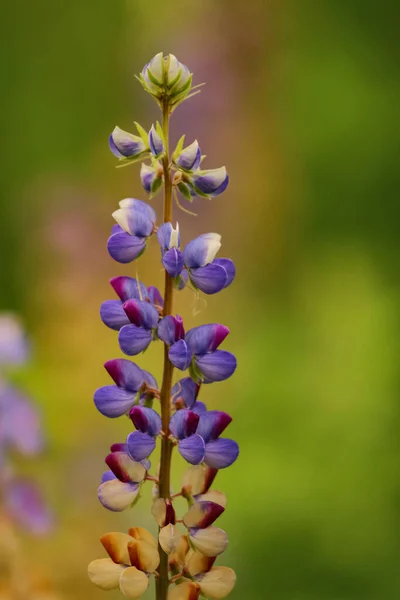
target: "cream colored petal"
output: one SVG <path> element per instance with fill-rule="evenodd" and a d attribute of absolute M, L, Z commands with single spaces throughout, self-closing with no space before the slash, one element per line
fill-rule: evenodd
<path fill-rule="evenodd" d="M 202 465 L 196 465 L 198 466 L 193 466 L 186 470 L 183 476 L 182 481 L 182 488 L 187 488 L 191 493 L 193 495 L 201 494 L 204 490 L 207 475 L 206 471 L 206 467 Z"/>
<path fill-rule="evenodd" d="M 168 595 L 168 600 L 198 600 L 200 592 L 200 588 L 198 584 L 193 582 L 185 582 L 178 585 L 171 589 Z"/>
<path fill-rule="evenodd" d="M 200 589 L 203 594 L 211 599 L 216 600 L 224 598 L 229 594 L 230 594 L 234 587 L 236 582 L 236 573 L 230 568 L 222 566 L 214 567 L 199 580 Z"/>
<path fill-rule="evenodd" d="M 180 533 L 176 530 L 175 526 L 169 524 L 161 529 L 159 533 L 159 541 L 160 545 L 164 551 L 168 554 L 175 552 L 178 545 L 180 541 Z"/>
<path fill-rule="evenodd" d="M 209 571 L 213 565 L 216 557 L 209 557 L 197 550 L 191 550 L 187 555 L 185 563 L 185 570 L 193 577 L 205 573 Z"/>
<path fill-rule="evenodd" d="M 134 538 L 139 541 L 143 540 L 150 544 L 156 548 L 158 548 L 158 543 L 155 537 L 146 529 L 142 527 L 133 527 L 135 528 L 130 528 L 128 532 L 130 536 Z"/>
<path fill-rule="evenodd" d="M 209 557 L 214 557 L 224 552 L 228 544 L 228 537 L 225 531 L 214 526 L 210 526 L 210 527 L 203 529 L 190 530 L 190 540 L 197 550 Z"/>
<path fill-rule="evenodd" d="M 153 573 L 157 568 L 159 566 L 160 560 L 158 549 L 151 544 L 143 540 L 137 542 L 137 558 L 138 562 L 137 566 L 139 569 L 148 573 Z"/>
<path fill-rule="evenodd" d="M 121 591 L 123 595 L 133 600 L 137 600 L 148 588 L 149 582 L 147 575 L 135 567 L 127 567 L 123 572 L 120 577 L 119 586 Z"/>
<path fill-rule="evenodd" d="M 152 508 L 152 513 L 157 523 L 160 527 L 164 527 L 166 520 L 166 515 L 167 511 L 165 499 L 161 498 L 156 498 L 153 503 Z"/>
<path fill-rule="evenodd" d="M 132 541 L 132 537 L 130 535 L 120 532 L 111 532 L 102 536 L 100 540 L 111 559 L 116 563 L 128 565 L 130 564 L 130 561 L 128 549 L 128 544 Z"/>
<path fill-rule="evenodd" d="M 196 502 L 209 501 L 213 502 L 217 504 L 218 504 L 224 508 L 226 508 L 227 500 L 226 495 L 222 492 L 215 490 L 209 490 L 209 491 L 196 497 Z"/>
<path fill-rule="evenodd" d="M 104 590 L 108 590 L 117 589 L 119 585 L 119 581 L 123 570 L 127 568 L 122 565 L 114 563 L 110 558 L 105 558 L 101 559 L 97 559 L 91 562 L 88 567 L 88 576 L 92 583 Z"/>

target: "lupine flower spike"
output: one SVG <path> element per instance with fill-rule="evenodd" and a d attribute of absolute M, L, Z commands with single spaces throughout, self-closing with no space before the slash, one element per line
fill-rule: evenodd
<path fill-rule="evenodd" d="M 109 255 L 118 263 L 129 263 L 138 259 L 152 242 L 159 247 L 161 265 L 165 272 L 165 287 L 163 295 L 156 287 L 146 285 L 134 276 L 115 276 L 110 282 L 116 296 L 101 305 L 100 316 L 105 325 L 118 333 L 119 348 L 127 357 L 138 356 L 152 344 L 164 345 L 163 380 L 159 386 L 153 375 L 128 358 L 116 358 L 107 361 L 104 366 L 112 381 L 97 390 L 94 395 L 95 406 L 101 414 L 109 418 L 127 417 L 133 427 L 125 441 L 113 444 L 105 459 L 106 467 L 98 488 L 98 499 L 106 509 L 117 512 L 134 507 L 140 498 L 142 487 L 151 480 L 153 487 L 151 512 L 158 527 L 158 540 L 142 527 L 134 527 L 127 533 L 112 532 L 102 536 L 101 541 L 109 557 L 91 561 L 88 570 L 90 580 L 103 590 L 119 589 L 124 596 L 137 600 L 147 591 L 151 577 L 156 579 L 156 600 L 197 600 L 201 597 L 212 599 L 225 598 L 234 588 L 236 577 L 232 569 L 214 564 L 228 546 L 228 534 L 216 524 L 226 507 L 225 493 L 212 487 L 219 470 L 232 466 L 240 453 L 235 440 L 223 436 L 233 418 L 221 410 L 209 410 L 199 397 L 208 384 L 225 381 L 236 369 L 236 356 L 221 347 L 229 334 L 229 328 L 219 323 L 204 324 L 187 329 L 181 316 L 172 312 L 172 295 L 189 285 L 198 294 L 212 295 L 221 292 L 231 285 L 235 277 L 235 266 L 231 259 L 218 257 L 222 242 L 219 233 L 205 231 L 181 248 L 180 225 L 172 219 L 172 199 L 179 191 L 190 203 L 197 197 L 214 198 L 227 188 L 229 180 L 225 167 L 202 169 L 203 157 L 198 140 L 186 144 L 183 135 L 173 152 L 169 152 L 169 117 L 178 105 L 199 90 L 192 86 L 193 74 L 173 55 L 159 53 L 146 64 L 138 78 L 144 88 L 159 104 L 163 118 L 146 129 L 136 124 L 138 136 L 115 128 L 109 139 L 110 148 L 122 165 L 146 159 L 141 165 L 140 178 L 144 189 L 151 199 L 164 186 L 163 220 L 159 222 L 153 207 L 137 198 L 124 198 L 112 213 L 115 222 L 107 243 Z M 171 460 L 173 448 L 189 465 L 177 494 L 171 491 Z M 160 464 L 153 474 L 150 460 L 158 443 L 161 447 Z M 181 496 L 187 503 L 187 509 L 178 514 L 174 501 Z"/>

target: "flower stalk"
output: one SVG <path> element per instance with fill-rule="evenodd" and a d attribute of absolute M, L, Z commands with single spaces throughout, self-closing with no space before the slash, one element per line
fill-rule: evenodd
<path fill-rule="evenodd" d="M 109 557 L 92 561 L 87 569 L 90 580 L 103 590 L 120 589 L 123 595 L 136 600 L 147 590 L 150 578 L 154 577 L 156 585 L 156 600 L 198 600 L 200 595 L 213 599 L 225 598 L 235 586 L 235 573 L 227 567 L 213 566 L 216 559 L 227 547 L 228 535 L 213 524 L 225 510 L 226 500 L 224 493 L 210 488 L 218 472 L 234 463 L 240 451 L 236 441 L 221 437 L 232 418 L 222 411 L 208 409 L 198 398 L 202 385 L 223 381 L 232 375 L 236 368 L 236 356 L 219 348 L 229 333 L 229 328 L 219 324 L 200 325 L 186 332 L 182 318 L 173 311 L 174 293 L 189 287 L 193 293 L 215 294 L 227 288 L 235 278 L 235 267 L 230 259 L 217 257 L 221 244 L 221 235 L 207 232 L 190 241 L 181 251 L 179 225 L 172 226 L 173 202 L 179 192 L 188 203 L 200 197 L 212 198 L 224 192 L 229 181 L 225 168 L 204 170 L 200 168 L 203 158 L 197 140 L 185 148 L 183 135 L 172 154 L 169 147 L 169 130 L 170 116 L 180 103 L 194 94 L 190 70 L 172 55 L 158 53 L 144 68 L 138 79 L 160 106 L 162 119 L 146 130 L 136 122 L 137 136 L 116 127 L 110 137 L 110 149 L 123 166 L 150 158 L 151 164 L 142 164 L 140 176 L 144 188 L 151 198 L 164 187 L 163 221 L 158 227 L 156 211 L 147 203 L 134 198 L 124 198 L 112 215 L 116 221 L 107 245 L 110 256 L 119 263 L 129 263 L 140 257 L 153 238 L 157 238 L 165 271 L 163 297 L 155 286 L 147 287 L 135 277 L 118 276 L 109 281 L 119 299 L 105 301 L 100 308 L 101 319 L 111 329 L 117 331 L 120 348 L 129 357 L 138 355 L 159 339 L 163 344 L 163 375 L 160 390 L 153 375 L 126 358 L 109 360 L 103 365 L 115 384 L 102 387 L 95 392 L 94 401 L 99 412 L 110 418 L 127 416 L 135 428 L 122 443 L 112 444 L 105 461 L 109 469 L 103 474 L 98 491 L 99 502 L 110 511 L 121 511 L 133 507 L 139 499 L 141 487 L 151 480 L 154 484 L 151 511 L 158 526 L 158 540 L 140 526 L 131 528 L 128 533 L 107 533 L 100 539 Z M 184 475 L 180 490 L 171 495 L 171 464 L 173 447 L 191 466 Z M 157 475 L 151 474 L 150 457 L 158 441 L 161 445 L 160 463 Z M 180 497 L 187 501 L 187 513 L 177 515 L 173 500 Z M 187 376 L 174 382 L 174 373 L 187 371 Z"/>

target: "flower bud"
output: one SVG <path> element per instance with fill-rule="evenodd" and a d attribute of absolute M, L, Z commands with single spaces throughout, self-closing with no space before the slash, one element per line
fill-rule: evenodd
<path fill-rule="evenodd" d="M 138 78 L 145 90 L 153 96 L 160 104 L 167 100 L 171 110 L 188 97 L 190 93 L 192 84 L 192 75 L 187 67 L 178 61 L 176 57 L 172 54 L 165 56 L 161 53 L 157 53 L 148 64 L 146 64 Z"/>
<path fill-rule="evenodd" d="M 142 135 L 137 136 L 123 130 L 116 126 L 111 134 L 109 138 L 109 146 L 114 155 L 121 160 L 128 160 L 131 162 L 138 160 L 146 155 L 149 151 L 149 145 L 147 140 L 143 139 Z M 137 124 L 138 131 L 142 134 L 142 128 Z"/>
<path fill-rule="evenodd" d="M 149 144 L 152 155 L 156 158 L 159 158 L 164 151 L 164 145 L 162 137 L 162 132 L 160 127 L 158 123 L 156 127 L 152 126 L 149 133 Z"/>
<path fill-rule="evenodd" d="M 181 169 L 188 172 L 195 171 L 199 168 L 201 160 L 201 151 L 197 139 L 191 144 L 183 149 L 175 156 L 174 160 L 174 164 Z"/>
<path fill-rule="evenodd" d="M 143 188 L 148 193 L 153 197 L 160 189 L 162 184 L 162 175 L 163 173 L 161 165 L 156 161 L 153 166 L 147 165 L 143 162 L 141 166 L 140 176 Z"/>
<path fill-rule="evenodd" d="M 220 167 L 220 168 L 208 170 L 198 171 L 189 177 L 188 181 L 192 186 L 197 195 L 208 197 L 215 197 L 221 194 L 228 187 L 229 179 L 225 167 Z"/>
<path fill-rule="evenodd" d="M 172 504 L 170 500 L 167 500 L 163 498 L 156 498 L 153 503 L 152 509 L 152 513 L 156 521 L 161 528 L 169 524 L 175 524 L 175 511 Z"/>

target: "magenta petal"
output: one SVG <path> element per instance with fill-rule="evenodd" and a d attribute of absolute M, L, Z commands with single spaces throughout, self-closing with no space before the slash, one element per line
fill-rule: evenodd
<path fill-rule="evenodd" d="M 126 354 L 130 356 L 136 355 L 145 350 L 149 345 L 151 343 L 152 337 L 151 331 L 145 329 L 132 324 L 130 324 L 123 327 L 120 331 L 118 338 L 121 350 Z"/>
<path fill-rule="evenodd" d="M 169 352 L 169 358 L 172 364 L 177 368 L 183 371 L 187 369 L 191 363 L 192 359 L 192 354 L 191 350 L 185 340 L 180 339 L 170 347 Z"/>
<path fill-rule="evenodd" d="M 106 326 L 114 330 L 119 331 L 123 325 L 129 324 L 129 320 L 123 309 L 121 301 L 117 300 L 109 300 L 102 303 L 100 309 L 100 315 L 103 322 Z"/>
<path fill-rule="evenodd" d="M 218 469 L 226 468 L 235 462 L 239 454 L 239 446 L 234 440 L 219 438 L 219 439 L 206 443 L 205 461 L 208 466 Z"/>
<path fill-rule="evenodd" d="M 163 297 L 157 287 L 153 286 L 149 286 L 148 289 L 148 296 L 152 304 L 161 307 L 165 306 L 164 305 Z"/>
<path fill-rule="evenodd" d="M 229 333 L 229 328 L 220 324 L 206 324 L 191 329 L 186 334 L 185 339 L 194 355 L 202 355 L 210 352 L 214 352 L 225 339 Z"/>
<path fill-rule="evenodd" d="M 139 257 L 144 252 L 146 245 L 146 241 L 145 239 L 130 235 L 124 232 L 116 233 L 110 236 L 107 243 L 108 252 L 113 259 L 121 263 L 128 263 Z"/>
<path fill-rule="evenodd" d="M 178 439 L 182 439 L 190 436 L 195 433 L 199 422 L 199 416 L 188 409 L 182 409 L 175 412 L 171 417 L 169 427 L 171 432 L 174 437 Z"/>
<path fill-rule="evenodd" d="M 201 415 L 199 423 L 196 432 L 203 437 L 206 443 L 212 440 L 217 439 L 231 422 L 232 418 L 230 415 L 222 411 L 213 410 Z"/>
<path fill-rule="evenodd" d="M 191 436 L 180 441 L 178 445 L 178 449 L 180 453 L 185 460 L 191 464 L 195 465 L 199 464 L 203 461 L 205 453 L 205 444 L 203 439 L 198 435 L 196 434 Z"/>
<path fill-rule="evenodd" d="M 171 315 L 165 317 L 159 322 L 157 332 L 158 336 L 162 341 L 168 345 L 171 345 L 177 341 L 185 336 L 182 318 L 178 315 L 174 317 Z"/>
<path fill-rule="evenodd" d="M 156 442 L 154 437 L 140 431 L 134 431 L 128 435 L 127 440 L 128 452 L 130 457 L 134 460 L 139 462 L 145 459 L 152 453 L 156 446 Z"/>
<path fill-rule="evenodd" d="M 155 436 L 159 434 L 161 430 L 161 419 L 157 412 L 151 408 L 147 407 L 138 406 L 134 406 L 130 412 L 130 417 L 136 429 L 142 432 L 150 435 Z"/>
<path fill-rule="evenodd" d="M 189 276 L 194 286 L 204 293 L 210 295 L 217 293 L 227 286 L 228 276 L 227 271 L 220 265 L 211 263 L 206 266 L 190 270 Z"/>
<path fill-rule="evenodd" d="M 125 302 L 130 299 L 145 300 L 148 296 L 148 291 L 145 285 L 134 278 L 126 276 L 119 276 L 111 279 L 110 282 L 111 285 L 121 301 Z"/>
<path fill-rule="evenodd" d="M 196 357 L 196 363 L 199 370 L 205 378 L 205 382 L 208 383 L 222 381 L 230 377 L 235 371 L 237 364 L 235 356 L 227 351 L 217 350 L 215 352 L 198 357 Z"/>
<path fill-rule="evenodd" d="M 141 369 L 132 361 L 125 359 L 113 359 L 106 362 L 104 366 L 107 371 L 117 385 L 131 391 L 135 392 L 139 390 L 145 378 Z"/>
<path fill-rule="evenodd" d="M 95 391 L 94 398 L 95 404 L 100 413 L 110 418 L 115 418 L 123 415 L 129 412 L 135 401 L 136 396 L 136 392 L 129 391 L 114 385 L 105 386 Z"/>
<path fill-rule="evenodd" d="M 146 329 L 153 329 L 156 327 L 159 320 L 159 314 L 156 308 L 149 302 L 131 299 L 123 304 L 123 308 L 131 323 L 132 323 L 139 327 L 143 327 Z"/>

